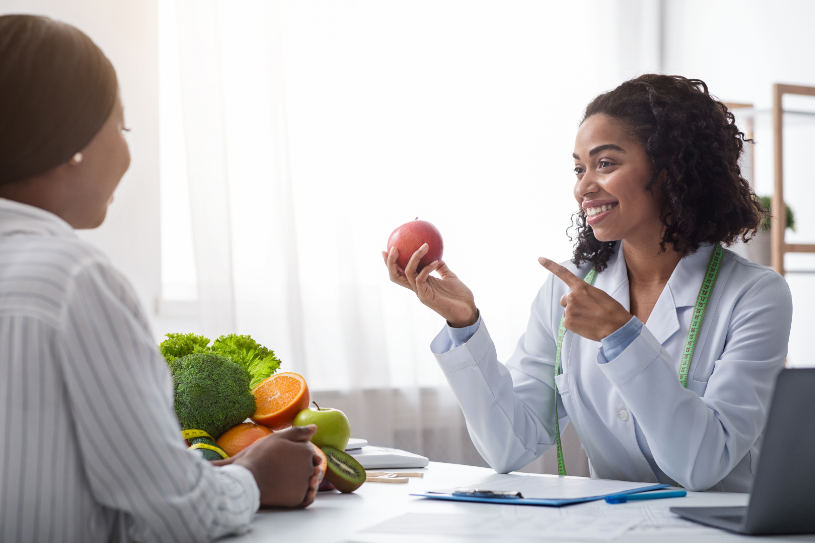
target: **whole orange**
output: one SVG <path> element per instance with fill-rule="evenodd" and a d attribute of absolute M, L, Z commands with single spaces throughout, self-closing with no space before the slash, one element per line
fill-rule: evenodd
<path fill-rule="evenodd" d="M 217 445 L 223 449 L 229 456 L 233 456 L 259 439 L 272 434 L 272 430 L 267 427 L 250 422 L 244 422 L 233 427 L 228 430 L 218 438 Z"/>

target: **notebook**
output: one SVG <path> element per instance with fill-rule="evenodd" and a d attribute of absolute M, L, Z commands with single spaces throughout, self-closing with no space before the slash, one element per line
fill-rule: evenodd
<path fill-rule="evenodd" d="M 368 444 L 367 440 L 362 438 L 358 438 L 350 437 L 348 443 L 345 448 L 345 451 L 350 453 L 360 449 Z"/>
<path fill-rule="evenodd" d="M 359 461 L 362 466 L 366 469 L 420 468 L 424 467 L 429 463 L 429 459 L 421 455 L 398 449 L 366 445 L 358 449 L 346 450 L 349 454 Z"/>
<path fill-rule="evenodd" d="M 768 417 L 767 425 L 748 504 L 740 507 L 670 507 L 671 511 L 688 520 L 738 533 L 749 534 L 815 534 L 815 439 L 815 368 L 786 368 L 778 375 Z"/>

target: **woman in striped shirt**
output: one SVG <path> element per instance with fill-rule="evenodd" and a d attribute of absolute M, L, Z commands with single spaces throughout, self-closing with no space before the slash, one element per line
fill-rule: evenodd
<path fill-rule="evenodd" d="M 319 468 L 309 443 L 314 426 L 274 434 L 216 467 L 185 448 L 174 412 L 171 381 L 167 366 L 156 347 L 146 318 L 128 281 L 96 249 L 79 239 L 73 229 L 94 228 L 103 222 L 113 193 L 130 162 L 116 73 L 108 59 L 86 35 L 74 27 L 41 16 L 0 15 L 0 438 L 0 541 L 99 541 L 103 540 L 202 541 L 245 531 L 259 505 L 302 507 L 314 500 Z"/>

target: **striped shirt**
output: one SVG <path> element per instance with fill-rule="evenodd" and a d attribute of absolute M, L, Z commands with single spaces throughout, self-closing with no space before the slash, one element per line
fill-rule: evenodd
<path fill-rule="evenodd" d="M 203 541 L 246 530 L 258 507 L 259 492 L 251 473 L 238 465 L 215 467 L 185 447 L 174 411 L 171 379 L 168 368 L 157 349 L 144 314 L 129 283 L 98 250 L 79 239 L 71 227 L 55 215 L 34 207 L 0 198 L 0 542 L 133 540 L 140 541 Z"/>

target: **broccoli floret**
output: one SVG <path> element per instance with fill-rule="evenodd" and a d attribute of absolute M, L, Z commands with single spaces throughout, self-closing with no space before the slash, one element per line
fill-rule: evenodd
<path fill-rule="evenodd" d="M 215 353 L 226 357 L 241 365 L 249 374 L 251 379 L 250 388 L 254 388 L 259 383 L 276 372 L 280 365 L 280 360 L 276 358 L 275 353 L 271 350 L 259 344 L 248 335 L 229 334 L 221 336 L 212 343 L 211 351 Z"/>
<path fill-rule="evenodd" d="M 216 440 L 228 429 L 240 423 L 255 413 L 255 401 L 249 386 L 249 374 L 239 365 L 225 357 L 209 353 L 195 353 L 173 359 L 169 364 L 174 384 L 176 414 L 183 429 L 198 429 L 206 431 Z"/>
<path fill-rule="evenodd" d="M 159 348 L 161 353 L 168 362 L 187 355 L 199 352 L 208 352 L 210 339 L 208 338 L 191 333 L 168 333 L 165 340 L 161 342 Z"/>

